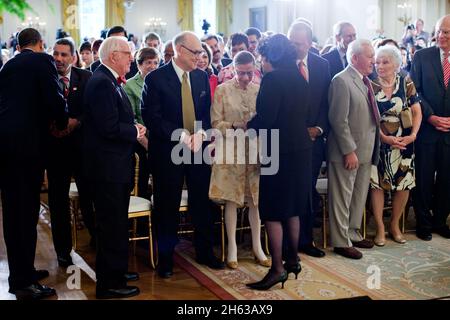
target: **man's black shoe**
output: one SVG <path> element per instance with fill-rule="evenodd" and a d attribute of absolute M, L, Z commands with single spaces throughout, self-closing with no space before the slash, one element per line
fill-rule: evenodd
<path fill-rule="evenodd" d="M 225 269 L 225 264 L 222 262 L 217 258 L 213 256 L 214 257 L 207 258 L 205 259 L 199 258 L 195 261 L 200 264 L 205 265 L 212 269 L 220 270 Z"/>
<path fill-rule="evenodd" d="M 61 267 L 66 268 L 74 264 L 71 257 L 69 256 L 66 257 L 60 256 L 57 257 L 58 263 L 58 265 Z"/>
<path fill-rule="evenodd" d="M 444 238 L 449 239 L 450 239 L 450 231 L 449 227 L 445 226 L 445 227 L 433 229 L 433 232 L 438 234 Z"/>
<path fill-rule="evenodd" d="M 44 279 L 48 277 L 49 277 L 49 272 L 46 270 L 34 270 L 34 279 L 35 281 L 39 281 Z"/>
<path fill-rule="evenodd" d="M 97 289 L 96 292 L 96 298 L 99 299 L 117 299 L 130 297 L 138 295 L 140 292 L 139 288 L 134 286 L 124 286 L 126 287 L 119 288 L 101 289 Z"/>
<path fill-rule="evenodd" d="M 430 241 L 432 240 L 432 236 L 431 232 L 427 231 L 418 230 L 417 232 L 416 230 L 416 236 L 420 239 L 424 241 Z"/>
<path fill-rule="evenodd" d="M 161 266 L 157 268 L 157 270 L 158 276 L 164 279 L 167 279 L 173 276 L 173 272 L 172 268 L 165 267 L 161 267 Z"/>
<path fill-rule="evenodd" d="M 56 295 L 56 293 L 55 289 L 42 285 L 41 285 L 37 282 L 27 287 L 18 289 L 11 292 L 13 290 L 10 290 L 10 292 L 16 295 L 17 300 L 37 300 L 45 298 Z"/>
<path fill-rule="evenodd" d="M 310 246 L 305 246 L 299 247 L 299 252 L 303 253 L 309 256 L 320 258 L 324 257 L 325 256 L 325 252 L 319 249 L 312 245 L 308 245 Z"/>
<path fill-rule="evenodd" d="M 135 272 L 126 272 L 124 276 L 126 281 L 135 281 L 139 280 L 139 274 Z"/>

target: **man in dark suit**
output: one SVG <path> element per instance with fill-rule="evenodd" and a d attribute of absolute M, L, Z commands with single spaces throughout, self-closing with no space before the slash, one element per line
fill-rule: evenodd
<path fill-rule="evenodd" d="M 115 26 L 111 28 L 110 28 L 107 33 L 107 38 L 115 36 L 123 37 L 127 38 L 127 33 L 123 26 Z M 133 61 L 130 67 L 130 71 L 126 74 L 125 79 L 127 80 L 135 76 L 138 71 L 138 69 L 135 61 Z M 96 60 L 91 66 L 91 71 L 94 72 L 99 67 L 101 63 L 100 60 Z"/>
<path fill-rule="evenodd" d="M 205 43 L 211 48 L 212 54 L 212 62 L 211 62 L 214 74 L 218 75 L 221 69 L 231 64 L 232 60 L 233 59 L 225 58 L 223 57 L 223 53 L 220 48 L 219 40 L 219 36 L 215 35 L 208 35 L 204 40 Z"/>
<path fill-rule="evenodd" d="M 75 48 L 73 42 L 67 39 L 59 39 L 54 46 L 53 53 L 58 73 L 59 82 L 67 101 L 69 117 L 69 123 L 67 129 L 63 131 L 53 130 L 49 143 L 49 156 L 47 168 L 49 205 L 51 216 L 52 235 L 59 266 L 66 267 L 73 264 L 70 254 L 72 247 L 69 200 L 68 196 L 72 176 L 74 176 L 80 197 L 80 205 L 84 221 L 92 237 L 94 233 L 93 210 L 92 201 L 85 182 L 82 178 L 81 169 L 82 158 L 81 149 L 81 126 L 83 114 L 83 98 L 85 87 L 92 73 L 72 66 L 75 55 Z"/>
<path fill-rule="evenodd" d="M 347 67 L 348 63 L 346 56 L 347 49 L 350 43 L 356 39 L 356 29 L 351 23 L 347 22 L 338 22 L 334 27 L 334 32 L 336 40 L 337 46 L 326 54 L 321 56 L 329 62 L 331 78 L 334 78 L 334 76 L 342 71 Z"/>
<path fill-rule="evenodd" d="M 327 96 L 331 78 L 330 80 L 329 66 L 327 61 L 309 51 L 312 46 L 313 36 L 312 27 L 301 21 L 293 24 L 288 31 L 288 39 L 296 46 L 298 58 L 297 64 L 300 72 L 308 83 L 309 104 L 308 105 L 308 130 L 311 140 L 314 141 L 312 168 L 312 193 L 313 199 L 310 212 L 300 212 L 300 236 L 299 251 L 314 257 L 322 257 L 326 254 L 314 246 L 313 235 L 313 231 L 315 215 L 319 207 L 320 197 L 317 192 L 315 187 L 322 163 L 325 159 L 325 145 L 324 136 L 328 128 L 328 105 Z"/>
<path fill-rule="evenodd" d="M 431 232 L 435 232 L 446 238 L 450 238 L 450 231 L 446 222 L 450 211 L 450 90 L 449 86 L 450 72 L 450 62 L 449 58 L 450 46 L 450 14 L 439 20 L 436 27 L 437 46 L 416 52 L 412 63 L 411 75 L 420 97 L 423 115 L 422 126 L 416 144 L 416 187 L 413 194 L 414 206 L 417 222 L 416 235 L 421 239 L 427 241 L 432 239 Z"/>
<path fill-rule="evenodd" d="M 181 199 L 183 184 L 186 178 L 188 193 L 188 202 L 189 212 L 192 216 L 195 229 L 195 247 L 198 262 L 215 269 L 221 269 L 225 266 L 213 254 L 212 236 L 213 228 L 213 216 L 210 209 L 209 193 L 210 166 L 203 162 L 201 164 L 179 163 L 172 156 L 172 149 L 182 146 L 184 156 L 192 160 L 194 155 L 202 157 L 202 153 L 206 145 L 205 140 L 206 134 L 202 129 L 206 130 L 210 128 L 210 106 L 211 102 L 209 82 L 207 74 L 197 69 L 196 65 L 203 51 L 199 40 L 196 35 L 190 32 L 183 32 L 175 37 L 174 42 L 175 56 L 170 63 L 151 73 L 146 77 L 142 98 L 142 113 L 144 121 L 149 130 L 149 155 L 154 185 L 155 228 L 158 241 L 159 264 L 158 269 L 159 276 L 165 278 L 171 277 L 173 273 L 173 257 L 174 249 L 177 243 L 178 213 Z M 202 128 L 194 127 L 194 121 L 201 121 Z M 180 137 L 174 137 L 177 132 L 184 130 Z"/>
<path fill-rule="evenodd" d="M 129 70 L 133 57 L 125 37 L 112 37 L 105 40 L 100 48 L 100 57 L 102 64 L 96 71 L 88 82 L 85 92 L 84 142 L 84 157 L 83 170 L 92 185 L 95 211 L 95 218 L 97 242 L 96 273 L 97 277 L 96 296 L 101 299 L 130 297 L 139 294 L 139 288 L 132 286 L 127 286 L 126 281 L 135 280 L 139 277 L 136 273 L 128 273 L 128 210 L 133 174 L 133 157 L 134 144 L 145 135 L 145 127 L 134 123 L 134 116 L 131 105 L 126 94 L 121 85 L 124 81 L 124 76 Z"/>
<path fill-rule="evenodd" d="M 9 267 L 9 292 L 16 294 L 18 299 L 37 299 L 55 295 L 55 290 L 41 285 L 36 281 L 44 276 L 49 274 L 45 271 L 37 272 L 34 267 L 37 233 L 36 229 L 40 207 L 40 190 L 43 179 L 45 159 L 47 155 L 47 142 L 51 122 L 58 130 L 65 130 L 67 123 L 66 104 L 58 84 L 58 77 L 53 58 L 45 53 L 41 36 L 37 30 L 28 28 L 20 32 L 18 38 L 20 54 L 7 62 L 0 72 L 0 184 L 3 212 L 3 227 Z"/>

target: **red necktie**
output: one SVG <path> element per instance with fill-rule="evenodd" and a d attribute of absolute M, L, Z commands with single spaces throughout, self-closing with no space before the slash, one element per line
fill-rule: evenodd
<path fill-rule="evenodd" d="M 117 82 L 119 84 L 117 85 L 126 84 L 126 80 L 125 76 L 121 76 L 117 78 Z"/>
<path fill-rule="evenodd" d="M 450 64 L 448 60 L 449 54 L 447 51 L 444 55 L 444 59 L 442 64 L 443 64 L 444 82 L 446 88 L 448 88 L 450 77 Z"/>
<path fill-rule="evenodd" d="M 299 69 L 301 74 L 307 82 L 309 82 L 309 78 L 306 70 L 306 66 L 303 60 L 301 61 L 300 61 L 299 65 Z"/>
<path fill-rule="evenodd" d="M 364 76 L 363 79 L 364 84 L 365 84 L 368 89 L 368 97 L 372 115 L 375 122 L 375 123 L 379 123 L 380 121 L 380 117 L 377 104 L 375 100 L 373 89 L 368 78 L 369 77 Z"/>
<path fill-rule="evenodd" d="M 69 94 L 70 81 L 68 77 L 64 76 L 65 77 L 61 77 L 60 80 L 63 85 L 63 93 L 66 100 Z"/>

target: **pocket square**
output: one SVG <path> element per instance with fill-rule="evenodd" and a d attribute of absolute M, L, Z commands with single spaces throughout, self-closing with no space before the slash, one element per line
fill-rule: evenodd
<path fill-rule="evenodd" d="M 206 96 L 206 91 L 201 91 L 200 96 L 201 99 L 203 97 Z"/>

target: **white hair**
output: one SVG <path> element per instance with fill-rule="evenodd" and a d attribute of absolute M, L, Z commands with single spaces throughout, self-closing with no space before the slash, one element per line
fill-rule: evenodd
<path fill-rule="evenodd" d="M 114 36 L 108 38 L 103 41 L 99 49 L 99 56 L 101 63 L 105 63 L 104 62 L 109 60 L 109 57 L 112 52 L 122 50 L 123 43 L 124 44 L 128 47 L 129 47 L 127 38 L 120 36 Z"/>
<path fill-rule="evenodd" d="M 366 39 L 357 39 L 349 44 L 346 55 L 346 58 L 349 64 L 352 64 L 352 58 L 356 55 L 361 54 L 363 51 L 364 47 L 368 46 L 372 48 L 373 48 L 371 41 L 370 41 Z"/>
<path fill-rule="evenodd" d="M 387 57 L 389 58 L 391 62 L 393 62 L 395 66 L 399 69 L 402 64 L 402 58 L 400 50 L 396 47 L 392 45 L 386 45 L 377 49 L 376 54 L 376 58 L 383 57 Z"/>

